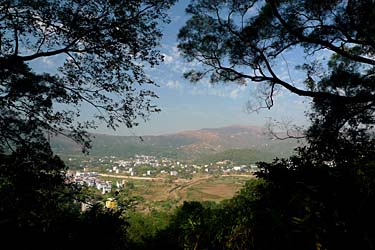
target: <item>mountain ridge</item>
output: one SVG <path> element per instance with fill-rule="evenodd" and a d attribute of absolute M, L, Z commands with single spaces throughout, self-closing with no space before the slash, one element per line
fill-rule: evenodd
<path fill-rule="evenodd" d="M 258 151 L 263 153 L 267 153 L 273 157 L 283 157 L 288 156 L 297 145 L 296 141 L 284 141 L 274 140 L 265 134 L 262 127 L 252 125 L 248 126 L 244 125 L 232 125 L 218 128 L 204 128 L 197 130 L 187 130 L 175 133 L 159 135 L 133 136 L 121 136 L 101 134 L 93 134 L 92 143 L 93 148 L 91 149 L 90 154 L 96 156 L 111 155 L 125 157 L 130 157 L 136 154 L 149 154 L 151 155 L 185 159 L 190 158 L 199 158 L 205 155 L 218 154 L 229 149 L 248 149 Z M 78 145 L 61 138 L 58 136 L 51 139 L 52 149 L 58 154 L 80 154 L 80 149 Z"/>

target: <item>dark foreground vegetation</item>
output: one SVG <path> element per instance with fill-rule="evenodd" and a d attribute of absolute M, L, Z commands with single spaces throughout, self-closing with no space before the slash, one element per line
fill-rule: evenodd
<path fill-rule="evenodd" d="M 172 213 L 153 211 L 147 214 L 134 212 L 126 199 L 121 202 L 122 207 L 116 210 L 108 209 L 99 203 L 86 212 L 80 212 L 81 202 L 87 200 L 89 196 L 73 184 L 64 183 L 64 165 L 57 157 L 50 154 L 42 153 L 37 149 L 20 150 L 9 156 L 2 156 L 1 190 L 1 234 L 4 240 L 16 249 L 23 247 L 36 246 L 40 249 L 108 248 L 113 249 L 279 249 L 280 245 L 284 249 L 373 249 L 375 231 L 373 227 L 375 203 L 375 151 L 368 146 L 348 144 L 340 146 L 340 151 L 334 154 L 335 159 L 328 162 L 311 147 L 300 149 L 298 154 L 288 159 L 276 160 L 272 164 L 258 163 L 262 170 L 258 175 L 258 179 L 252 180 L 233 198 L 220 203 L 210 202 L 186 202 Z"/>
<path fill-rule="evenodd" d="M 375 50 L 374 1 L 270 1 L 194 1 L 188 10 L 192 17 L 180 34 L 180 48 L 189 60 L 197 59 L 206 65 L 208 72 L 190 72 L 187 76 L 194 82 L 212 72 L 212 81 L 234 81 L 242 83 L 248 79 L 264 83 L 268 90 L 265 101 L 268 107 L 272 107 L 274 90 L 281 86 L 294 93 L 312 98 L 311 125 L 305 134 L 308 145 L 297 150 L 294 156 L 287 159 L 277 159 L 272 163 L 259 163 L 258 179 L 250 182 L 232 199 L 219 203 L 186 202 L 172 214 L 164 214 L 156 211 L 142 215 L 131 212 L 131 201 L 122 200 L 120 209 L 111 210 L 98 203 L 86 212 L 80 212 L 80 203 L 90 201 L 89 194 L 65 180 L 65 165 L 50 149 L 47 132 L 66 134 L 87 147 L 85 128 L 93 127 L 92 123 L 75 123 L 73 119 L 79 116 L 79 108 L 72 111 L 53 109 L 53 102 L 76 108 L 85 101 L 100 110 L 98 117 L 114 128 L 123 121 L 130 128 L 139 117 L 145 117 L 151 112 L 159 110 L 150 103 L 154 93 L 134 88 L 135 83 L 152 84 L 143 71 L 140 60 L 154 66 L 162 60 L 155 47 L 160 36 L 156 19 L 165 20 L 165 11 L 174 1 L 17 1 L 6 0 L 0 3 L 1 52 L 0 57 L 0 140 L 1 144 L 0 167 L 0 225 L 1 245 L 10 249 L 270 249 L 375 249 L 375 149 L 374 136 L 375 86 L 374 54 Z M 279 78 L 272 68 L 277 57 L 285 51 L 297 46 L 306 53 L 306 63 L 299 68 L 306 73 L 305 85 L 300 88 Z M 68 58 L 59 75 L 37 74 L 26 63 L 30 61 L 61 53 Z M 320 65 L 314 60 L 308 60 L 324 49 L 331 52 L 327 65 Z M 255 76 L 237 70 L 244 67 L 250 67 Z M 257 12 L 253 17 L 247 13 L 253 6 Z M 248 19 L 239 26 L 234 21 Z M 122 98 L 110 99 L 116 94 Z"/>

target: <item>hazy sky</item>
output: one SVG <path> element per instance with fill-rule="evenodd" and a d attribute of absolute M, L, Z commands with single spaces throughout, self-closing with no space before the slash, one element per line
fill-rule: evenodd
<path fill-rule="evenodd" d="M 96 132 L 123 135 L 141 135 L 173 133 L 178 131 L 214 127 L 221 127 L 235 124 L 242 125 L 254 125 L 263 126 L 267 121 L 269 117 L 279 120 L 285 119 L 292 120 L 298 125 L 306 123 L 304 112 L 308 109 L 309 99 L 302 98 L 285 91 L 280 91 L 274 99 L 274 107 L 270 110 L 263 109 L 259 113 L 247 111 L 247 104 L 249 100 L 253 100 L 260 86 L 250 82 L 247 86 L 241 86 L 234 84 L 221 84 L 212 86 L 206 82 L 192 84 L 183 78 L 183 72 L 194 66 L 183 61 L 177 49 L 177 35 L 179 30 L 188 18 L 185 14 L 184 10 L 188 1 L 180 1 L 170 11 L 171 23 L 163 26 L 164 36 L 161 42 L 161 50 L 165 57 L 164 63 L 152 69 L 147 70 L 150 77 L 161 86 L 154 90 L 160 98 L 155 102 L 163 110 L 157 114 L 153 114 L 148 122 L 142 123 L 137 127 L 130 130 L 124 126 L 114 132 L 107 129 L 103 123 Z M 294 73 L 294 68 L 299 62 L 294 58 L 298 58 L 298 50 L 284 55 L 288 65 L 281 63 L 277 66 L 277 70 L 280 75 L 289 80 L 291 72 L 294 83 L 302 82 L 302 77 Z M 38 69 L 42 71 L 49 68 L 55 68 L 55 63 L 60 58 L 45 58 L 37 62 Z"/>

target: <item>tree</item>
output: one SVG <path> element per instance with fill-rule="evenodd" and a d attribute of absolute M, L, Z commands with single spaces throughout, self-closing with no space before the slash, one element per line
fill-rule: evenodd
<path fill-rule="evenodd" d="M 308 0 L 278 1 L 274 0 L 258 1 L 212 1 L 196 0 L 186 9 L 192 16 L 179 35 L 180 42 L 179 47 L 188 60 L 199 60 L 203 67 L 184 75 L 194 82 L 210 75 L 211 82 L 227 81 L 245 84 L 249 81 L 264 83 L 266 87 L 265 106 L 271 109 L 276 88 L 282 87 L 298 95 L 312 98 L 311 125 L 306 133 L 308 146 L 298 149 L 296 155 L 286 159 L 277 159 L 272 163 L 259 163 L 260 171 L 257 175 L 263 182 L 235 198 L 233 203 L 241 206 L 236 210 L 245 212 L 239 215 L 239 222 L 231 228 L 240 227 L 240 233 L 230 241 L 254 249 L 375 249 L 375 233 L 372 226 L 375 219 L 373 214 L 375 189 L 374 183 L 375 141 L 374 137 L 375 91 L 374 83 L 375 27 L 371 21 L 375 14 L 375 1 L 312 1 Z M 287 63 L 287 53 L 303 55 L 303 62 L 296 68 L 305 74 L 304 84 L 300 84 L 279 76 L 277 65 Z M 328 58 L 326 65 L 317 59 L 320 55 Z M 250 194 L 257 194 L 254 200 Z"/>
<path fill-rule="evenodd" d="M 265 88 L 264 96 L 267 109 L 273 106 L 273 97 L 278 88 L 283 88 L 300 96 L 312 97 L 315 103 L 333 102 L 340 106 L 347 117 L 355 117 L 365 113 L 369 116 L 373 115 L 375 103 L 374 71 L 375 61 L 373 57 L 375 53 L 375 28 L 371 21 L 375 15 L 374 9 L 375 5 L 374 1 L 319 1 L 305 0 L 283 1 L 270 0 L 264 1 L 210 0 L 195 0 L 188 7 L 186 12 L 192 16 L 179 32 L 179 47 L 185 57 L 190 61 L 197 60 L 203 66 L 184 75 L 192 81 L 197 81 L 207 77 L 214 83 L 219 81 L 236 82 L 240 84 L 245 84 L 250 81 L 263 83 Z M 293 57 L 300 55 L 304 62 L 297 68 L 305 74 L 304 83 L 294 82 L 291 76 L 293 72 L 289 71 L 287 53 L 294 51 Z M 280 76 L 278 66 L 286 64 L 289 74 L 288 78 Z M 324 66 L 319 58 L 331 57 L 331 61 Z M 346 112 L 349 105 L 351 112 Z"/>
<path fill-rule="evenodd" d="M 348 160 L 351 161 L 350 157 L 356 156 L 356 154 L 368 155 L 374 145 L 374 130 L 375 118 L 374 114 L 375 108 L 373 102 L 353 103 L 345 103 L 337 100 L 323 99 L 314 101 L 310 115 L 311 125 L 307 132 L 308 139 L 311 147 L 320 152 L 322 157 L 328 160 L 335 159 L 335 162 Z M 371 74 L 372 69 L 368 71 L 363 69 L 357 62 L 351 61 L 338 55 L 333 55 L 328 64 L 331 71 L 331 75 L 324 78 L 317 88 L 323 91 L 332 92 L 340 91 L 349 95 L 361 95 L 360 93 L 366 91 L 373 94 L 373 80 L 371 78 L 363 78 L 361 74 Z"/>
<path fill-rule="evenodd" d="M 48 145 L 42 145 L 38 143 L 34 143 L 31 147 L 18 147 L 16 151 L 9 155 L 0 154 L 0 195 L 1 199 L 0 206 L 0 230 L 3 240 L 3 245 L 11 245 L 15 248 L 19 248 L 37 246 L 42 249 L 54 249 L 58 247 L 48 244 L 60 242 L 61 244 L 69 239 L 70 235 L 74 230 L 71 228 L 73 223 L 79 216 L 79 203 L 77 203 L 80 193 L 79 187 L 72 183 L 66 183 L 66 168 L 62 160 L 52 154 L 52 151 L 48 149 Z"/>
<path fill-rule="evenodd" d="M 157 96 L 149 87 L 157 85 L 145 74 L 145 66 L 153 67 L 164 59 L 156 48 L 162 34 L 158 25 L 168 21 L 165 11 L 173 4 L 175 0 L 108 0 L 91 1 L 79 0 L 58 1 L 54 0 L 5 0 L 0 2 L 0 195 L 3 199 L 0 203 L 0 230 L 5 242 L 18 248 L 64 249 L 79 245 L 85 248 L 92 234 L 102 238 L 101 242 L 91 241 L 89 247 L 109 247 L 113 249 L 123 249 L 128 245 L 125 233 L 127 224 L 120 211 L 109 211 L 97 206 L 86 213 L 80 215 L 79 208 L 81 193 L 66 178 L 66 166 L 51 150 L 47 134 L 52 133 L 64 134 L 82 145 L 84 150 L 89 147 L 87 129 L 96 127 L 94 120 L 104 121 L 113 130 L 122 122 L 128 127 L 136 126 L 139 119 L 147 119 L 150 113 L 160 111 L 152 102 Z M 44 61 L 53 59 L 55 67 L 52 71 L 44 71 L 34 65 Z M 76 119 L 89 108 L 97 110 L 93 118 Z M 99 232 L 104 228 L 107 233 Z"/>
<path fill-rule="evenodd" d="M 250 222 L 254 225 L 255 231 L 256 249 L 273 249 L 280 245 L 288 249 L 374 249 L 375 239 L 375 232 L 372 225 L 375 218 L 372 211 L 375 207 L 374 199 L 375 193 L 374 171 L 375 163 L 374 144 L 367 144 L 365 149 L 358 145 L 346 143 L 335 150 L 334 161 L 326 161 L 326 155 L 312 147 L 300 149 L 298 154 L 288 159 L 276 160 L 272 163 L 261 163 L 259 167 L 263 170 L 257 175 L 267 183 L 266 188 L 258 189 L 260 199 L 256 204 L 258 209 L 252 211 L 255 219 Z M 269 242 L 268 237 L 273 237 L 274 242 Z"/>
<path fill-rule="evenodd" d="M 96 110 L 94 117 L 106 122 L 107 126 L 114 129 L 121 123 L 125 123 L 128 128 L 137 125 L 138 119 L 146 119 L 150 113 L 160 111 L 151 101 L 158 96 L 147 87 L 155 84 L 144 72 L 145 65 L 154 66 L 162 61 L 162 56 L 156 48 L 162 34 L 158 26 L 162 22 L 168 21 L 165 11 L 173 4 L 174 0 L 138 0 L 134 1 L 118 0 L 83 1 L 79 0 L 54 1 L 4 0 L 0 4 L 0 144 L 2 149 L 6 146 L 11 148 L 45 136 L 46 131 L 64 134 L 87 147 L 89 146 L 86 129 L 96 127 L 94 120 L 89 119 L 77 120 L 83 109 L 87 111 L 87 105 Z M 56 60 L 55 72 L 37 72 L 29 63 L 40 63 L 44 60 Z"/>
<path fill-rule="evenodd" d="M 108 209 L 98 202 L 85 212 L 80 212 L 81 202 L 91 201 L 92 195 L 84 192 L 83 188 L 67 179 L 66 172 L 67 168 L 61 159 L 52 153 L 47 144 L 33 143 L 31 147 L 18 147 L 16 151 L 9 155 L 0 154 L 0 195 L 1 199 L 0 206 L 0 232 L 3 238 L 2 245 L 12 245 L 15 249 L 37 248 L 42 249 L 74 249 L 85 248 L 99 249 L 107 247 L 114 249 L 127 249 L 128 245 L 127 231 L 128 223 L 124 215 L 127 208 L 115 209 Z"/>

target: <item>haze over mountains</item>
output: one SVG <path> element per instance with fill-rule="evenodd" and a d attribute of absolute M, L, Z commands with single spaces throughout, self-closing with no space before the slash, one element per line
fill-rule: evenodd
<path fill-rule="evenodd" d="M 142 140 L 139 136 L 117 136 L 98 134 L 93 134 L 93 147 L 90 151 L 90 155 L 97 156 L 107 156 L 130 157 L 136 154 L 146 154 L 151 155 L 185 159 L 198 159 L 206 157 L 209 155 L 218 159 L 225 158 L 223 155 L 230 153 L 233 157 L 240 152 L 247 154 L 251 153 L 259 156 L 260 160 L 269 160 L 275 157 L 284 157 L 290 155 L 292 151 L 298 144 L 296 140 L 275 140 L 266 135 L 261 127 L 253 126 L 240 126 L 237 125 L 219 128 L 206 128 L 198 130 L 186 131 L 173 134 L 169 134 L 154 136 L 142 136 Z M 52 139 L 52 147 L 57 154 L 80 154 L 80 147 L 73 142 L 65 138 L 59 136 Z"/>

